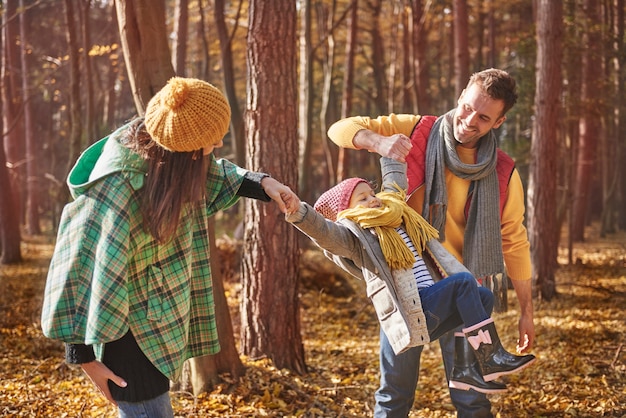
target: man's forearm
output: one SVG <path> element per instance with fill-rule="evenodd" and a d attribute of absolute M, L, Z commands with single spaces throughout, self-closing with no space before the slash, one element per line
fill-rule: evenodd
<path fill-rule="evenodd" d="M 532 280 L 511 280 L 520 306 L 521 315 L 533 315 L 532 288 Z"/>
<path fill-rule="evenodd" d="M 367 150 L 371 152 L 378 152 L 380 142 L 383 137 L 381 135 L 369 130 L 365 129 L 360 129 L 355 135 L 352 141 L 353 144 L 356 149 L 363 149 Z"/>

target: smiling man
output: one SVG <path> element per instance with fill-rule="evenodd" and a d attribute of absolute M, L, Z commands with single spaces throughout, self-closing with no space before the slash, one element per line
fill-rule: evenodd
<path fill-rule="evenodd" d="M 517 101 L 516 82 L 506 71 L 489 69 L 473 74 L 459 98 L 456 108 L 439 117 L 402 114 L 393 114 L 376 118 L 354 117 L 343 119 L 332 125 L 328 132 L 330 139 L 341 147 L 367 150 L 408 163 L 408 203 L 438 229 L 443 245 L 477 277 L 503 278 L 505 272 L 511 278 L 520 306 L 518 353 L 531 351 L 534 338 L 530 253 L 527 232 L 523 224 L 525 211 L 523 186 L 513 160 L 497 147 L 497 139 L 494 132 L 506 119 L 506 114 Z M 421 347 L 415 347 L 396 356 L 382 331 L 380 337 L 380 386 L 376 393 L 375 417 L 407 417 L 413 404 L 419 371 Z M 466 340 L 455 331 L 440 339 L 447 379 L 485 385 L 476 367 L 476 361 Z M 460 417 L 492 417 L 490 402 L 484 394 L 471 390 L 460 390 L 450 383 L 450 395 Z M 506 386 L 502 382 L 490 382 L 495 393 Z"/>

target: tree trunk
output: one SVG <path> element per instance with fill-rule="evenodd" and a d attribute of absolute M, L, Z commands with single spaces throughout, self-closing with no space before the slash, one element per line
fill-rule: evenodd
<path fill-rule="evenodd" d="M 626 141 L 622 140 L 626 137 L 626 111 L 625 107 L 626 103 L 626 54 L 624 38 L 626 36 L 625 31 L 625 4 L 624 0 L 616 0 L 615 35 L 616 43 L 615 47 L 616 51 L 616 69 L 617 75 L 616 84 L 616 91 L 618 115 L 616 122 L 618 125 L 616 128 L 617 136 L 622 139 L 618 145 L 617 161 L 623 161 L 626 156 Z M 626 164 L 619 164 L 618 183 L 617 187 L 618 191 L 618 207 L 624 208 L 626 205 Z M 618 210 L 617 226 L 622 230 L 626 230 L 626 210 Z"/>
<path fill-rule="evenodd" d="M 299 64 L 298 107 L 299 113 L 298 128 L 299 154 L 298 165 L 300 174 L 298 188 L 302 199 L 309 201 L 313 198 L 312 193 L 311 159 L 312 147 L 312 124 L 313 117 L 312 113 L 313 105 L 313 57 L 311 42 L 311 0 L 302 0 L 300 3 L 300 21 L 299 46 Z"/>
<path fill-rule="evenodd" d="M 245 161 L 245 129 L 244 122 L 235 87 L 236 82 L 235 69 L 232 47 L 232 40 L 238 25 L 234 26 L 233 30 L 233 34 L 229 34 L 225 20 L 226 16 L 224 12 L 224 0 L 215 0 L 214 5 L 214 14 L 218 36 L 220 41 L 220 49 L 222 61 L 224 83 L 224 87 L 231 109 L 231 139 L 235 153 L 235 162 L 240 165 L 243 165 Z M 238 15 L 234 22 L 239 21 Z"/>
<path fill-rule="evenodd" d="M 243 375 L 244 367 L 236 348 L 231 317 L 223 285 L 223 277 L 220 267 L 222 261 L 219 256 L 219 252 L 215 244 L 215 218 L 210 218 L 209 222 L 211 265 L 211 272 L 217 323 L 217 328 L 221 349 L 218 354 L 211 356 L 204 356 L 190 359 L 186 365 L 187 370 L 181 383 L 181 390 L 186 391 L 190 390 L 196 395 L 211 391 L 220 380 L 219 374 L 228 373 L 232 379 L 237 379 Z"/>
<path fill-rule="evenodd" d="M 320 121 L 319 127 L 322 140 L 322 146 L 326 160 L 327 178 L 329 183 L 338 180 L 336 173 L 336 156 L 338 153 L 336 147 L 331 147 L 326 135 L 326 130 L 329 125 L 328 120 L 329 105 L 333 91 L 332 87 L 335 52 L 335 44 L 333 32 L 333 24 L 335 12 L 335 1 L 333 1 L 329 11 L 328 5 L 322 4 L 318 4 L 318 27 L 323 39 L 326 41 L 323 50 L 325 54 L 322 61 L 322 75 L 321 102 L 319 115 Z"/>
<path fill-rule="evenodd" d="M 427 56 L 428 42 L 426 20 L 421 0 L 411 0 L 413 20 L 412 25 L 413 29 L 414 67 L 415 77 L 416 113 L 421 114 L 428 112 L 433 113 L 430 95 L 429 82 L 430 84 L 429 64 Z"/>
<path fill-rule="evenodd" d="M 20 0 L 20 7 L 22 11 L 20 14 L 20 52 L 22 72 L 22 97 L 24 117 L 24 139 L 26 146 L 26 169 L 27 173 L 26 190 L 26 228 L 29 234 L 36 235 L 41 233 L 39 211 L 40 207 L 40 176 L 39 172 L 40 156 L 40 149 L 35 140 L 33 133 L 33 126 L 32 103 L 30 99 L 31 92 L 29 82 L 30 66 L 28 48 L 28 40 L 27 33 L 31 33 L 30 28 L 30 22 L 28 11 L 25 7 L 25 0 Z"/>
<path fill-rule="evenodd" d="M 528 217 L 534 280 L 538 290 L 545 300 L 551 300 L 556 293 L 554 269 L 556 268 L 559 239 L 559 225 L 557 217 L 558 142 L 558 124 L 554 122 L 560 120 L 560 97 L 562 85 L 561 79 L 562 31 L 563 12 L 562 3 L 549 0 L 537 0 L 537 41 L 538 45 L 535 102 L 535 117 L 531 147 L 530 177 L 528 191 Z"/>
<path fill-rule="evenodd" d="M 459 97 L 468 82 L 469 76 L 469 49 L 468 45 L 469 31 L 467 0 L 453 0 L 454 31 L 454 75 L 455 97 Z"/>
<path fill-rule="evenodd" d="M 19 215 L 16 209 L 15 200 L 6 163 L 4 148 L 0 140 L 0 264 L 16 263 L 21 261 L 21 250 L 20 246 L 21 240 Z"/>
<path fill-rule="evenodd" d="M 487 14 L 485 10 L 488 6 L 480 6 L 476 12 L 475 27 L 475 37 L 476 41 L 473 46 L 477 50 L 474 60 L 471 64 L 472 68 L 477 68 L 481 69 L 485 68 L 484 63 L 486 60 L 484 59 L 485 53 L 487 49 L 485 45 L 485 40 L 487 37 L 487 31 L 486 20 Z"/>
<path fill-rule="evenodd" d="M 115 87 L 118 80 L 119 73 L 123 70 L 122 59 L 117 53 L 109 58 L 111 64 L 108 68 L 103 80 L 102 102 L 101 117 L 98 126 L 97 138 L 103 137 L 115 123 L 116 117 L 116 111 L 119 103 L 119 92 Z M 105 41 L 109 45 L 120 45 L 119 32 L 112 29 L 105 34 Z M 110 6 L 110 23 L 112 28 L 118 28 L 117 17 L 114 6 Z M 107 25 L 109 24 L 107 18 Z"/>
<path fill-rule="evenodd" d="M 165 21 L 165 0 L 116 0 L 116 7 L 121 41 L 133 96 L 138 114 L 143 115 L 145 107 L 154 94 L 160 90 L 175 73 L 171 60 L 171 55 L 168 44 Z"/>
<path fill-rule="evenodd" d="M 607 125 L 606 145 L 603 149 L 603 157 L 604 161 L 601 165 L 603 169 L 603 209 L 601 219 L 601 238 L 608 234 L 616 232 L 619 227 L 619 217 L 624 200 L 620 195 L 621 183 L 625 177 L 626 172 L 619 167 L 625 165 L 620 163 L 621 159 L 620 138 L 625 138 L 622 134 L 622 127 L 624 95 L 622 56 L 624 29 L 624 0 L 613 2 L 605 8 L 605 12 L 608 16 L 612 39 L 611 48 L 613 52 L 612 56 L 607 59 L 606 72 L 605 80 L 612 80 L 612 105 L 607 115 Z"/>
<path fill-rule="evenodd" d="M 389 34 L 391 38 L 398 41 L 387 44 L 386 50 L 386 54 L 388 57 L 387 74 L 386 78 L 387 82 L 386 103 L 385 114 L 395 113 L 395 101 L 396 79 L 399 65 L 398 58 L 401 53 L 399 49 L 403 44 L 400 37 L 401 13 L 402 6 L 396 1 L 391 1 L 389 6 L 393 9 L 390 18 L 388 19 L 389 25 Z"/>
<path fill-rule="evenodd" d="M 341 106 L 341 118 L 345 118 L 351 116 L 352 108 L 354 84 L 355 66 L 355 60 L 357 44 L 358 30 L 358 0 L 352 0 L 350 4 L 350 9 L 347 22 L 348 27 L 345 51 L 345 67 L 343 73 L 342 95 Z"/>
<path fill-rule="evenodd" d="M 341 105 L 341 119 L 352 116 L 352 109 L 355 69 L 355 59 L 357 46 L 358 26 L 358 0 L 352 0 L 350 4 L 350 9 L 348 21 L 348 27 L 345 51 L 345 67 L 343 73 L 342 96 Z M 350 170 L 349 172 L 351 150 L 341 147 L 338 150 L 337 165 L 337 180 L 342 180 L 350 176 Z"/>
<path fill-rule="evenodd" d="M 380 27 L 380 17 L 382 5 L 382 0 L 375 0 L 368 2 L 371 8 L 371 12 L 372 24 L 371 22 L 372 61 L 373 79 L 375 90 L 374 102 L 376 106 L 375 111 L 376 114 L 384 114 L 388 113 L 386 107 L 387 104 L 385 96 L 386 89 L 385 86 L 385 70 L 387 65 L 387 61 L 385 57 L 385 46 Z"/>
<path fill-rule="evenodd" d="M 214 356 L 215 369 L 220 373 L 228 372 L 231 377 L 236 379 L 244 373 L 244 367 L 241 361 L 237 350 L 230 311 L 224 289 L 221 265 L 223 261 L 220 257 L 215 241 L 215 218 L 211 218 L 209 222 L 211 261 L 211 268 L 213 284 L 215 308 L 217 319 L 217 328 L 221 349 L 219 353 Z"/>
<path fill-rule="evenodd" d="M 578 152 L 580 129 L 579 121 L 582 113 L 582 109 L 580 93 L 582 89 L 581 74 L 583 48 L 564 48 L 564 65 L 567 84 L 565 91 L 566 115 L 564 119 L 566 122 L 565 133 L 567 141 L 570 145 L 567 150 L 566 163 L 564 170 L 564 190 L 563 197 L 565 201 L 565 208 L 563 216 L 567 216 L 567 222 L 568 232 L 567 236 L 568 264 L 573 264 L 573 220 L 574 194 L 576 156 Z M 564 7 L 565 20 L 570 21 L 576 21 L 580 20 L 577 15 L 577 6 L 575 2 L 567 2 Z M 566 30 L 566 39 L 580 39 L 582 35 L 578 25 L 567 25 Z"/>
<path fill-rule="evenodd" d="M 253 358 L 268 356 L 278 368 L 286 368 L 300 374 L 307 372 L 300 329 L 297 270 L 298 260 L 298 247 L 296 230 L 288 225 L 276 205 L 247 200 L 245 206 L 244 252 L 242 286 L 242 339 L 243 352 Z M 252 0 L 250 4 L 247 59 L 248 63 L 248 94 L 246 118 L 247 138 L 247 164 L 250 169 L 270 173 L 284 183 L 292 186 L 297 183 L 297 147 L 296 68 L 296 6 L 293 0 Z"/>
<path fill-rule="evenodd" d="M 186 73 L 185 67 L 186 63 L 187 42 L 188 36 L 188 14 L 188 0 L 176 0 L 174 15 L 174 23 L 172 49 L 174 57 L 173 62 L 174 70 L 177 76 L 185 77 Z"/>
<path fill-rule="evenodd" d="M 98 139 L 96 131 L 96 120 L 94 96 L 94 86 L 97 84 L 94 80 L 92 64 L 92 60 L 89 54 L 92 45 L 90 27 L 89 12 L 91 5 L 91 0 L 80 0 L 79 3 L 81 31 L 82 35 L 82 49 L 83 63 L 85 106 L 84 130 L 83 131 L 87 139 L 88 143 L 92 143 Z"/>
<path fill-rule="evenodd" d="M 21 120 L 18 109 L 20 101 L 20 95 L 16 93 L 20 68 L 19 52 L 17 48 L 18 19 L 12 18 L 16 15 L 18 8 L 17 2 L 13 1 L 6 4 L 2 18 L 1 79 L 0 88 L 2 100 L 2 134 L 0 142 L 0 263 L 6 264 L 21 261 L 20 199 L 18 175 L 19 169 L 15 164 L 20 158 L 21 153 L 16 145 L 21 143 Z M 8 159 L 5 150 L 14 150 L 13 159 Z"/>
<path fill-rule="evenodd" d="M 206 33 L 207 33 L 207 26 L 204 8 L 203 4 L 204 4 L 203 0 L 198 0 L 197 5 L 197 12 L 198 16 L 197 20 L 197 33 L 196 38 L 198 41 L 200 51 L 198 53 L 199 57 L 194 64 L 195 64 L 195 68 L 194 72 L 198 78 L 208 80 L 209 74 L 210 58 L 209 54 L 210 50 L 209 44 Z"/>
<path fill-rule="evenodd" d="M 497 54 L 498 52 L 496 46 L 496 19 L 495 14 L 496 6 L 494 0 L 488 0 L 488 11 L 487 15 L 488 25 L 488 39 L 487 43 L 488 47 L 487 58 L 487 66 L 491 68 L 496 67 L 497 63 Z"/>
<path fill-rule="evenodd" d="M 169 78 L 174 76 L 165 30 L 164 9 L 162 3 L 145 0 L 116 1 L 122 42 L 125 47 L 125 57 L 128 67 L 130 83 L 134 88 L 135 103 L 138 107 L 138 113 L 143 113 L 145 106 L 154 93 L 164 86 Z M 226 371 L 237 378 L 242 372 L 242 365 L 235 346 L 230 313 L 227 307 L 216 258 L 218 252 L 212 247 L 211 267 L 212 275 L 217 275 L 217 279 L 214 278 L 214 293 L 218 331 L 220 338 L 221 352 L 216 355 L 191 360 L 185 367 L 195 394 L 205 391 L 214 385 L 218 378 L 217 374 Z M 149 26 L 128 26 L 131 21 Z M 210 231 L 210 239 L 214 247 L 214 231 Z M 155 60 L 162 63 L 162 68 L 155 64 Z M 142 15 L 134 15 L 142 11 L 146 12 Z M 145 9 L 151 9 L 149 13 Z"/>
<path fill-rule="evenodd" d="M 598 142 L 602 134 L 602 127 L 599 100 L 599 92 L 602 92 L 598 75 L 598 66 L 600 62 L 601 41 L 599 29 L 601 25 L 599 0 L 584 0 L 584 7 L 586 19 L 586 25 L 582 40 L 583 55 L 582 72 L 582 85 L 581 96 L 583 113 L 580 119 L 580 135 L 576 166 L 574 196 L 572 237 L 573 241 L 584 241 L 584 228 L 588 221 L 589 211 L 594 173 L 595 173 Z"/>
<path fill-rule="evenodd" d="M 70 82 L 68 107 L 69 107 L 68 117 L 69 131 L 69 152 L 66 169 L 63 172 L 68 173 L 82 150 L 84 144 L 81 144 L 82 128 L 81 98 L 80 79 L 80 49 L 78 44 L 78 40 L 76 24 L 77 21 L 74 8 L 74 0 L 65 0 L 65 9 L 67 29 L 66 35 L 68 46 L 69 78 Z M 70 195 L 64 182 L 60 187 L 61 191 L 59 194 L 60 203 L 66 203 Z"/>
<path fill-rule="evenodd" d="M 401 24 L 403 28 L 402 35 L 402 48 L 400 61 L 402 61 L 402 81 L 400 111 L 410 113 L 414 107 L 415 100 L 412 87 L 414 83 L 413 60 L 413 52 L 412 43 L 413 32 L 411 28 L 412 19 L 410 9 L 404 7 L 401 16 L 402 21 Z"/>

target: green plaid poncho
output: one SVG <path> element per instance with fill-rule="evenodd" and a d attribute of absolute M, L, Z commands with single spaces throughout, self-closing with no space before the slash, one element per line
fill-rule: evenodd
<path fill-rule="evenodd" d="M 209 258 L 208 218 L 219 210 L 229 207 L 239 198 L 235 195 L 247 171 L 225 160 L 212 160 L 206 183 L 206 207 L 188 212 L 169 244 L 160 245 L 143 229 L 139 206 L 138 191 L 143 185 L 146 162 L 117 142 L 121 129 L 93 145 L 82 154 L 69 176 L 68 184 L 75 199 L 65 207 L 61 218 L 57 240 L 48 275 L 42 312 L 42 328 L 45 336 L 68 343 L 94 345 L 99 359 L 102 355 L 102 344 L 119 339 L 130 329 L 145 355 L 169 379 L 178 380 L 185 359 L 219 352 Z"/>

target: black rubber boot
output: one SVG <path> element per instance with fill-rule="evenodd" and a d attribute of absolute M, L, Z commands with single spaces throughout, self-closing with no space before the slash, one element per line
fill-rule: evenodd
<path fill-rule="evenodd" d="M 528 355 L 518 356 L 510 353 L 503 348 L 496 330 L 493 320 L 490 318 L 475 325 L 462 330 L 474 350 L 477 359 L 484 379 L 487 382 L 494 380 L 501 376 L 513 373 L 521 370 L 535 361 L 535 355 Z"/>
<path fill-rule="evenodd" d="M 487 382 L 483 379 L 474 351 L 462 333 L 455 333 L 455 351 L 454 364 L 449 383 L 449 387 L 461 390 L 467 390 L 472 389 L 478 392 L 489 394 L 500 393 L 504 392 L 508 389 L 504 383 L 493 381 Z"/>

